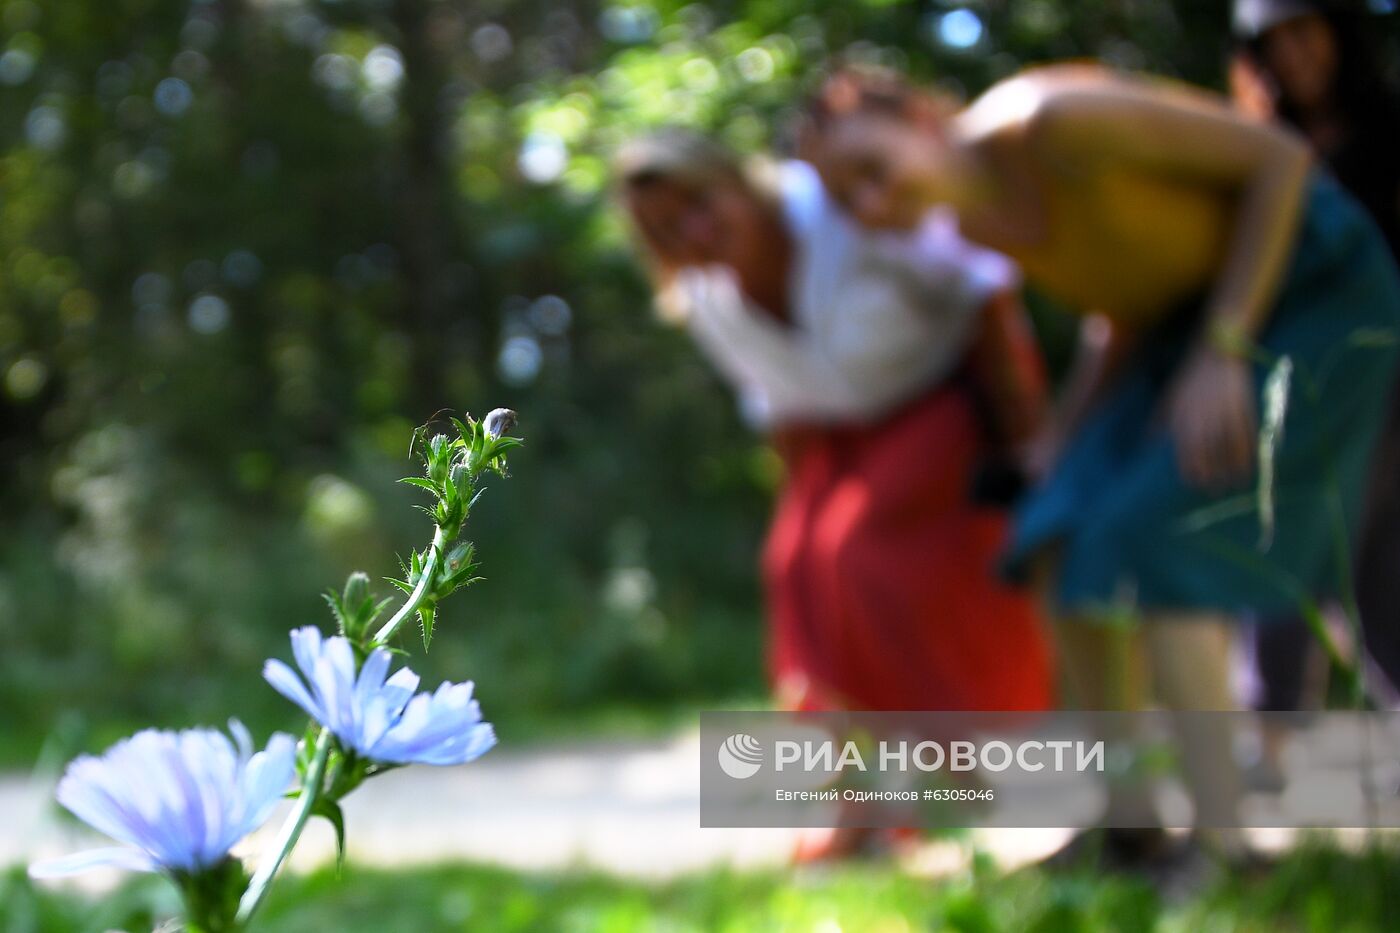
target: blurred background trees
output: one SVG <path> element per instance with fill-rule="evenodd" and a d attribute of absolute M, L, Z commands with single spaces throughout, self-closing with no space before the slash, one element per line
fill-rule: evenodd
<path fill-rule="evenodd" d="M 23 759 L 54 729 L 64 743 L 84 741 L 80 709 L 177 725 L 240 709 L 261 728 L 287 716 L 270 689 L 227 700 L 295 625 L 324 619 L 317 591 L 357 567 L 387 575 L 371 556 L 423 544 L 410 490 L 390 485 L 403 472 L 411 429 L 439 409 L 518 408 L 527 442 L 511 482 L 490 490 L 472 525 L 488 580 L 450 613 L 428 670 L 477 677 L 486 709 L 509 728 L 581 712 L 715 702 L 762 695 L 755 556 L 777 463 L 737 422 L 728 398 L 679 335 L 658 324 L 607 191 L 606 153 L 629 132 L 668 121 L 712 128 L 743 149 L 784 144 L 789 108 L 832 53 L 887 62 L 967 94 L 1035 60 L 1087 55 L 1218 86 L 1226 47 L 1227 4 L 1211 0 L 984 0 L 976 2 L 757 0 L 689 4 L 458 0 L 2 0 L 0 18 L 0 637 L 0 725 L 11 741 L 0 757 Z"/>

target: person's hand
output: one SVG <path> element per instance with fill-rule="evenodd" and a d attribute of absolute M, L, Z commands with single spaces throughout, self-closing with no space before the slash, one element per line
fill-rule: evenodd
<path fill-rule="evenodd" d="M 1245 483 L 1252 475 L 1257 439 L 1257 415 L 1249 363 L 1244 359 L 1209 348 L 1202 348 L 1193 352 L 1178 372 L 1166 398 L 1166 418 L 1175 442 L 1179 468 L 1187 481 L 1199 487 L 1214 489 Z"/>

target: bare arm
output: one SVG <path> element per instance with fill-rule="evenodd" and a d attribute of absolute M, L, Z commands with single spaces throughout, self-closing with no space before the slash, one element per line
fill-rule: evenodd
<path fill-rule="evenodd" d="M 1137 343 L 1137 335 L 1114 323 L 1106 315 L 1088 315 L 1081 321 L 1078 344 L 1073 360 L 1053 409 L 1044 420 L 1040 430 L 1027 446 L 1026 465 L 1032 475 L 1044 476 L 1060 455 L 1066 439 L 1074 434 L 1085 417 L 1100 401 Z"/>
<path fill-rule="evenodd" d="M 1304 189 L 1311 160 L 1306 146 L 1291 133 L 1240 117 L 1220 99 L 1179 86 L 1100 74 L 1063 81 L 1048 80 L 1033 122 L 1033 138 L 1043 159 L 1091 165 L 1107 161 L 1232 196 L 1237 207 L 1232 231 L 1216 278 L 1208 290 L 1204 325 L 1194 350 L 1181 364 L 1163 401 L 1180 471 L 1194 485 L 1215 489 L 1242 483 L 1252 476 L 1257 418 L 1250 366 L 1243 354 L 1264 328 L 1289 260 L 1303 206 Z"/>
<path fill-rule="evenodd" d="M 1124 362 L 1137 345 L 1136 335 L 1104 315 L 1093 315 L 1085 318 L 1081 324 L 1078 347 L 1055 413 L 1058 424 L 1066 434 L 1073 432 L 1085 416 L 1101 399 L 1120 371 Z"/>

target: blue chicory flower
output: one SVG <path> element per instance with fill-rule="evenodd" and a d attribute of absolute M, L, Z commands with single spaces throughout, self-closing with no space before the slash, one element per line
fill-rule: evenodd
<path fill-rule="evenodd" d="M 179 871 L 192 873 L 214 867 L 224 859 L 235 844 L 267 820 L 295 774 L 296 743 L 288 734 L 273 734 L 265 750 L 254 753 L 252 739 L 243 724 L 233 719 L 229 726 L 237 746 L 216 729 L 195 729 L 180 731 L 144 730 L 119 742 L 98 757 L 83 755 L 70 763 L 55 792 L 60 803 L 89 825 L 128 846 L 99 849 L 33 864 L 29 872 L 36 877 L 59 877 L 106 865 L 137 871 Z"/>
<path fill-rule="evenodd" d="M 455 765 L 473 761 L 497 742 L 491 724 L 482 722 L 478 703 L 472 699 L 473 683 L 444 683 L 433 693 L 414 693 L 420 681 L 417 675 L 405 667 L 386 679 L 392 656 L 384 648 L 372 651 L 357 674 L 353 649 L 347 638 L 337 636 L 326 639 L 317 628 L 310 626 L 291 631 L 292 651 L 305 681 L 281 660 L 269 660 L 264 667 L 264 678 L 278 691 L 335 734 L 341 745 L 372 761 L 391 764 Z"/>

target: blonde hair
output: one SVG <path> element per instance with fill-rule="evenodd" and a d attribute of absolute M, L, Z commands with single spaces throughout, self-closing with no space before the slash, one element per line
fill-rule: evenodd
<path fill-rule="evenodd" d="M 619 146 L 612 159 L 612 172 L 619 196 L 653 184 L 672 182 L 696 189 L 708 189 L 723 185 L 735 185 L 775 211 L 779 202 L 777 171 L 772 160 L 761 156 L 743 156 L 704 133 L 681 127 L 665 127 L 634 138 Z M 669 320 L 682 321 L 687 313 L 673 287 L 679 267 L 666 257 L 638 226 L 633 224 L 656 289 L 658 311 Z"/>

